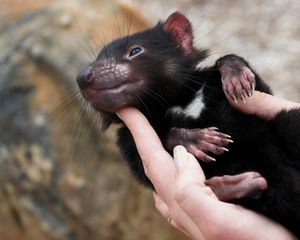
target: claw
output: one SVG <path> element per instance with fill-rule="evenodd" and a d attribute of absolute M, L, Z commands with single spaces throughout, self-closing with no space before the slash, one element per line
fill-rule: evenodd
<path fill-rule="evenodd" d="M 252 92 L 252 88 L 251 90 L 249 89 L 248 88 L 246 92 L 248 97 L 251 98 L 253 94 Z"/>
<path fill-rule="evenodd" d="M 211 157 L 207 155 L 206 154 L 206 158 L 207 160 L 215 162 L 216 160 L 216 159 Z"/>
<path fill-rule="evenodd" d="M 240 94 L 240 98 L 242 99 L 243 103 L 247 103 L 246 102 L 245 92 L 243 90 Z"/>
<path fill-rule="evenodd" d="M 252 96 L 255 90 L 255 86 L 252 82 L 251 84 Z"/>
<path fill-rule="evenodd" d="M 238 104 L 237 99 L 234 94 L 230 94 L 230 96 L 237 105 L 237 102 Z"/>
<path fill-rule="evenodd" d="M 216 160 L 216 159 L 208 155 L 200 150 L 201 151 L 197 151 L 197 149 L 195 153 L 195 151 L 192 151 L 190 152 L 188 148 L 188 152 L 193 153 L 192 154 L 196 157 L 201 160 L 205 162 L 215 162 Z"/>
<path fill-rule="evenodd" d="M 231 139 L 231 136 L 227 134 L 223 134 L 223 132 L 221 136 L 223 135 L 224 136 L 227 138 Z"/>
<path fill-rule="evenodd" d="M 181 145 L 185 146 L 188 151 L 195 156 L 198 160 L 208 162 L 216 161 L 216 159 L 208 155 L 209 152 L 213 153 L 217 155 L 221 155 L 230 150 L 227 147 L 228 144 L 233 142 L 230 135 L 224 134 L 221 132 L 219 132 L 217 127 L 208 127 L 210 128 L 199 129 L 194 129 L 172 128 L 166 141 L 166 148 L 170 150 L 174 148 L 177 145 Z"/>
<path fill-rule="evenodd" d="M 188 148 L 188 152 L 192 153 L 195 157 L 205 162 L 215 162 L 216 160 L 216 159 L 210 156 L 203 152 L 204 151 L 199 150 L 193 151 L 192 148 L 190 152 Z"/>
<path fill-rule="evenodd" d="M 243 96 L 245 100 L 248 98 L 246 90 L 244 88 L 243 92 Z"/>
<path fill-rule="evenodd" d="M 222 147 L 219 148 L 226 152 L 228 152 L 230 151 L 226 148 Z"/>

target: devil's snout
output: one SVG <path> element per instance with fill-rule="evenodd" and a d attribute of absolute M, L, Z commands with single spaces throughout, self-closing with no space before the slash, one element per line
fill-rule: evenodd
<path fill-rule="evenodd" d="M 84 90 L 86 88 L 92 83 L 94 78 L 93 79 L 93 75 L 92 68 L 90 67 L 88 67 L 86 68 L 78 74 L 78 75 L 76 79 L 77 83 L 82 90 Z"/>

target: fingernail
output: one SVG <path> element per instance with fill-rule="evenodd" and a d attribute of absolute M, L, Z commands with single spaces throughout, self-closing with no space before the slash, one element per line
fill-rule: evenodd
<path fill-rule="evenodd" d="M 173 151 L 174 160 L 176 165 L 177 165 L 178 169 L 183 169 L 187 162 L 187 151 L 184 146 L 179 145 L 175 147 Z"/>

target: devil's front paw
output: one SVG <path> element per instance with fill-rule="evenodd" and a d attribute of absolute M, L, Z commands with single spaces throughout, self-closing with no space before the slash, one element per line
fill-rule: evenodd
<path fill-rule="evenodd" d="M 211 128 L 197 129 L 173 128 L 170 131 L 166 140 L 166 148 L 171 152 L 175 146 L 179 145 L 183 145 L 187 150 L 189 152 L 194 155 L 198 159 L 206 162 L 215 161 L 215 159 L 206 153 L 212 153 L 216 155 L 220 155 L 229 150 L 226 147 L 228 144 L 233 142 L 229 135 L 218 132 L 218 129 L 214 127 L 209 127 Z"/>
<path fill-rule="evenodd" d="M 255 88 L 255 76 L 253 72 L 249 68 L 246 62 L 241 58 L 234 55 L 229 55 L 222 58 L 217 61 L 217 67 L 221 74 L 222 86 L 225 94 L 232 99 L 237 103 L 238 100 L 245 102 L 247 97 L 251 97 Z"/>

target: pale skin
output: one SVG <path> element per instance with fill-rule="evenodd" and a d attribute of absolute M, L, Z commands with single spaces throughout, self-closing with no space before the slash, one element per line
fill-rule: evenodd
<path fill-rule="evenodd" d="M 213 240 L 217 239 L 230 240 L 238 239 L 247 240 L 258 240 L 262 239 L 269 240 L 287 240 L 296 239 L 293 235 L 280 225 L 269 219 L 259 214 L 236 205 L 220 201 L 209 186 L 205 185 L 205 176 L 200 166 L 194 156 L 187 152 L 185 148 L 181 146 L 177 146 L 174 150 L 174 155 L 172 156 L 164 149 L 159 138 L 145 117 L 137 110 L 133 108 L 125 108 L 118 111 L 118 115 L 124 122 L 132 133 L 137 146 L 138 151 L 142 159 L 146 175 L 154 185 L 156 192 L 153 193 L 156 207 L 161 214 L 169 221 L 171 225 L 183 232 L 190 238 L 198 240 L 202 239 Z M 300 104 L 292 102 L 255 91 L 253 96 L 247 99 L 246 103 L 240 102 L 236 103 L 229 99 L 230 103 L 241 111 L 246 113 L 253 114 L 266 119 L 272 118 L 275 114 L 284 109 L 289 110 L 289 109 L 300 108 Z"/>

